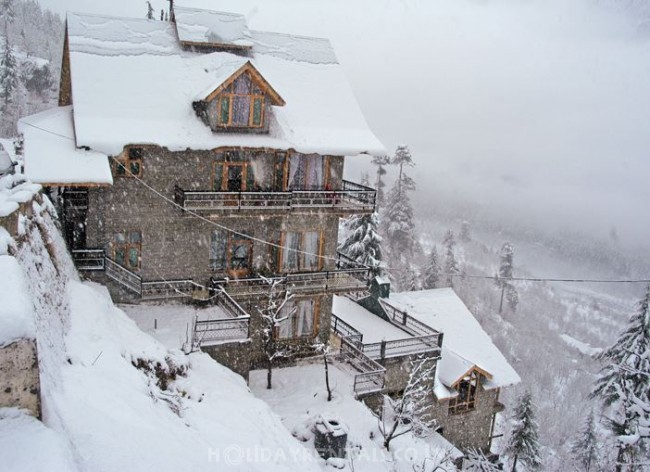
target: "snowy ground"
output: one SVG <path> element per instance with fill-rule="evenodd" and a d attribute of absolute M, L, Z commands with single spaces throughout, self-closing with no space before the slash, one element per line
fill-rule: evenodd
<path fill-rule="evenodd" d="M 322 362 L 319 361 L 281 369 L 275 369 L 273 373 L 273 386 L 271 390 L 266 389 L 266 370 L 252 371 L 250 375 L 250 388 L 257 397 L 267 402 L 274 412 L 278 414 L 286 427 L 297 437 L 302 438 L 314 457 L 318 457 L 313 446 L 313 436 L 309 430 L 318 416 L 339 418 L 348 428 L 348 457 L 341 465 L 345 464 L 344 471 L 369 472 L 389 471 L 393 472 L 412 471 L 427 459 L 428 466 L 454 448 L 445 439 L 435 433 L 431 438 L 419 439 L 408 434 L 394 440 L 391 444 L 391 451 L 387 452 L 383 447 L 377 421 L 366 406 L 354 398 L 353 387 L 353 373 L 344 365 L 333 363 L 329 367 L 330 382 L 333 392 L 333 399 L 328 403 L 325 383 L 324 368 Z M 319 459 L 319 463 L 326 470 L 333 471 L 332 467 Z M 447 470 L 456 470 L 452 466 Z"/>
<path fill-rule="evenodd" d="M 191 336 L 191 332 L 194 320 L 222 319 L 231 317 L 219 307 L 215 306 L 204 308 L 199 308 L 188 305 L 176 304 L 166 304 L 164 305 L 123 305 L 119 306 L 138 326 L 144 332 L 150 335 L 170 349 L 181 349 Z"/>

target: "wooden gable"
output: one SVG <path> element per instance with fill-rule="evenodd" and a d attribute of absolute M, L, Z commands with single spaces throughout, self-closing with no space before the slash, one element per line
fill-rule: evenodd
<path fill-rule="evenodd" d="M 220 85 L 203 99 L 203 101 L 208 102 L 212 100 L 220 94 L 228 89 L 235 81 L 239 77 L 248 72 L 254 84 L 261 90 L 263 94 L 269 98 L 271 104 L 275 106 L 284 106 L 286 103 L 270 84 L 252 64 L 249 60 Z"/>
<path fill-rule="evenodd" d="M 458 378 L 450 387 L 457 390 L 458 385 L 466 378 L 470 376 L 472 373 L 476 373 L 479 377 L 482 376 L 490 380 L 493 378 L 492 374 L 483 369 L 476 365 L 473 365 L 470 369 Z"/>

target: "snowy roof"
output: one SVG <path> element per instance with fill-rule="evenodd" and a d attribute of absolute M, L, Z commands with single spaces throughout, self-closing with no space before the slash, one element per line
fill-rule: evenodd
<path fill-rule="evenodd" d="M 68 14 L 67 20 L 75 131 L 77 146 L 85 146 L 108 155 L 117 155 L 127 143 L 156 144 L 177 151 L 188 149 L 212 149 L 224 146 L 261 147 L 275 149 L 294 149 L 299 152 L 338 155 L 385 154 L 385 149 L 368 127 L 345 76 L 327 40 L 270 33 L 250 32 L 254 49 L 245 57 L 226 52 L 199 53 L 184 51 L 178 41 L 173 23 L 140 19 L 129 19 L 81 14 Z M 282 107 L 274 107 L 268 134 L 215 133 L 197 117 L 192 105 L 198 95 L 213 87 L 249 60 L 287 103 Z"/>
<path fill-rule="evenodd" d="M 174 12 L 175 22 L 179 40 L 184 43 L 214 45 L 226 45 L 249 48 L 253 46 L 250 33 L 244 16 L 239 14 L 211 11 L 174 5 Z"/>
<path fill-rule="evenodd" d="M 451 288 L 435 289 L 391 294 L 389 299 L 383 300 L 444 334 L 443 348 L 437 371 L 437 375 L 441 383 L 448 387 L 452 386 L 472 369 L 477 369 L 483 373 L 484 377 L 483 385 L 487 388 L 505 387 L 520 382 L 520 378 L 469 310 Z"/>
<path fill-rule="evenodd" d="M 79 149 L 75 146 L 72 111 L 72 106 L 55 108 L 23 118 L 19 122 L 18 126 L 24 137 L 25 175 L 34 182 L 45 184 L 91 184 L 95 185 L 112 184 L 112 176 L 107 155 L 99 152 Z"/>
<path fill-rule="evenodd" d="M 9 158 L 12 163 L 16 163 L 17 161 L 14 143 L 13 139 L 0 138 L 0 154 L 4 154 Z M 2 168 L 1 163 L 0 165 L 0 171 Z"/>
<path fill-rule="evenodd" d="M 363 334 L 363 343 L 368 344 L 377 343 L 383 340 L 390 341 L 409 338 L 413 336 L 372 313 L 360 305 L 346 297 L 334 295 L 332 309 L 332 313 Z"/>

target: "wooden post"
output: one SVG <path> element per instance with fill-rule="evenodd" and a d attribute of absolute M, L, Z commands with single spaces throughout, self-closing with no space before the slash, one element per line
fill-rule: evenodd
<path fill-rule="evenodd" d="M 499 309 L 499 314 L 502 314 L 503 300 L 504 298 L 505 284 L 503 284 L 501 293 Z"/>
<path fill-rule="evenodd" d="M 386 341 L 384 340 L 381 341 L 380 352 L 380 357 L 383 361 L 385 357 L 386 347 Z"/>

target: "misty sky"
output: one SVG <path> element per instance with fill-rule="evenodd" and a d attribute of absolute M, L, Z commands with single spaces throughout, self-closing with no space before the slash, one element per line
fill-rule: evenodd
<path fill-rule="evenodd" d="M 409 143 L 418 167 L 412 173 L 419 185 L 418 202 L 433 199 L 439 206 L 467 200 L 496 215 L 510 215 L 552 229 L 564 226 L 604 236 L 615 226 L 623 242 L 641 242 L 650 229 L 648 214 L 650 161 L 647 157 L 650 147 L 650 35 L 639 30 L 639 20 L 631 12 L 607 8 L 608 0 L 436 0 L 183 0 L 183 4 L 247 13 L 251 28 L 330 37 L 371 127 L 392 153 L 398 143 Z M 62 13 L 64 9 L 129 16 L 145 16 L 146 3 L 133 0 L 41 0 L 41 4 Z M 361 166 L 350 162 L 350 177 L 358 180 Z M 155 9 L 163 8 L 168 2 L 152 0 Z"/>

